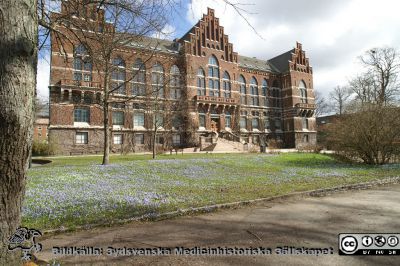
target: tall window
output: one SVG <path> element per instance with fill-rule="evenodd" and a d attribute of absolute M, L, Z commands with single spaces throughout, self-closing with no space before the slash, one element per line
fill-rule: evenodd
<path fill-rule="evenodd" d="M 267 95 L 268 97 L 268 83 L 266 79 L 263 79 L 262 84 L 262 95 L 266 97 Z"/>
<path fill-rule="evenodd" d="M 265 129 L 269 130 L 270 128 L 270 120 L 267 118 L 265 118 L 264 121 L 264 129 Z"/>
<path fill-rule="evenodd" d="M 204 127 L 205 129 L 205 125 L 206 115 L 204 113 L 199 113 L 199 127 Z"/>
<path fill-rule="evenodd" d="M 225 127 L 230 128 L 231 126 L 231 115 L 229 111 L 226 111 L 225 114 Z"/>
<path fill-rule="evenodd" d="M 112 82 L 111 89 L 114 93 L 121 94 L 126 94 L 125 89 L 125 82 L 126 76 L 125 61 L 119 57 L 118 57 L 114 59 L 113 58 L 112 65 L 113 68 L 111 78 Z"/>
<path fill-rule="evenodd" d="M 175 115 L 174 117 L 173 115 L 172 122 L 172 127 L 175 129 L 179 129 L 182 125 L 183 124 L 181 116 L 177 115 Z"/>
<path fill-rule="evenodd" d="M 133 74 L 134 76 L 132 80 L 132 95 L 139 96 L 144 96 L 146 91 L 146 73 L 145 66 L 142 61 L 141 59 L 136 59 L 136 60 L 133 66 Z"/>
<path fill-rule="evenodd" d="M 135 112 L 134 115 L 134 127 L 144 127 L 144 113 L 142 112 Z"/>
<path fill-rule="evenodd" d="M 163 127 L 164 125 L 164 118 L 162 114 L 158 113 L 157 113 L 153 115 L 153 128 L 154 126 L 159 127 Z"/>
<path fill-rule="evenodd" d="M 152 93 L 154 97 L 159 97 L 163 98 L 164 96 L 164 70 L 161 64 L 160 63 L 156 63 L 152 68 Z"/>
<path fill-rule="evenodd" d="M 306 117 L 302 117 L 302 128 L 304 129 L 308 129 L 308 119 Z"/>
<path fill-rule="evenodd" d="M 202 96 L 204 96 L 206 94 L 205 81 L 205 74 L 203 69 L 201 68 L 199 68 L 197 72 L 197 95 Z"/>
<path fill-rule="evenodd" d="M 180 99 L 181 97 L 180 77 L 180 73 L 179 68 L 175 65 L 174 64 L 171 68 L 170 73 L 170 95 L 171 99 Z"/>
<path fill-rule="evenodd" d="M 300 95 L 300 99 L 301 103 L 307 103 L 307 89 L 305 84 L 303 80 L 301 80 L 299 84 Z"/>
<path fill-rule="evenodd" d="M 281 120 L 277 119 L 275 121 L 275 130 L 281 130 L 282 128 L 282 124 Z"/>
<path fill-rule="evenodd" d="M 212 96 L 219 96 L 219 91 L 220 87 L 219 80 L 219 71 L 217 58 L 213 55 L 209 58 L 208 69 L 208 79 L 209 95 Z"/>
<path fill-rule="evenodd" d="M 124 112 L 120 111 L 114 111 L 116 112 L 112 112 L 112 124 L 114 125 L 118 125 L 120 126 L 124 125 Z"/>
<path fill-rule="evenodd" d="M 73 70 L 73 79 L 79 81 L 92 81 L 92 63 L 90 58 L 85 47 L 81 44 L 76 47 L 74 51 Z"/>
<path fill-rule="evenodd" d="M 246 129 L 247 127 L 247 112 L 245 111 L 241 111 L 240 116 L 241 114 L 240 119 L 240 128 Z"/>
<path fill-rule="evenodd" d="M 89 109 L 85 108 L 76 108 L 74 111 L 74 122 L 84 122 L 89 123 L 90 114 Z"/>
<path fill-rule="evenodd" d="M 245 116 L 241 116 L 240 119 L 240 128 L 246 129 L 247 127 L 247 121 Z"/>
<path fill-rule="evenodd" d="M 259 129 L 259 119 L 257 118 L 252 118 L 252 129 L 254 130 L 255 129 Z"/>
<path fill-rule="evenodd" d="M 241 97 L 241 104 L 247 105 L 245 104 L 247 104 L 246 97 L 247 92 L 246 91 L 246 82 L 243 76 L 241 75 L 240 74 L 238 82 L 239 86 L 239 89 Z"/>
<path fill-rule="evenodd" d="M 258 84 L 256 79 L 254 78 L 256 77 L 252 77 L 250 84 L 251 103 L 251 105 L 259 106 L 258 95 Z"/>
<path fill-rule="evenodd" d="M 230 98 L 231 96 L 231 87 L 230 76 L 228 72 L 226 71 L 224 72 L 223 81 L 223 97 L 226 98 Z"/>

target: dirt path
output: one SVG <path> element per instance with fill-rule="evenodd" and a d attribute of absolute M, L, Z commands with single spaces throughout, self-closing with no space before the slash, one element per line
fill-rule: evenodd
<path fill-rule="evenodd" d="M 44 246 L 44 251 L 38 254 L 39 258 L 49 261 L 54 258 L 68 264 L 125 265 L 400 265 L 400 256 L 384 257 L 338 256 L 338 234 L 354 232 L 386 233 L 400 233 L 400 184 L 388 186 L 378 187 L 369 190 L 345 192 L 319 198 L 308 198 L 287 200 L 278 202 L 261 203 L 255 206 L 232 210 L 224 210 L 215 213 L 148 223 L 135 223 L 109 228 L 102 228 L 58 235 L 40 241 Z M 333 248 L 333 255 L 282 255 L 224 256 L 137 256 L 54 256 L 50 248 L 57 246 L 72 247 L 102 247 L 105 254 L 108 247 L 148 248 L 161 247 L 189 247 L 257 247 L 272 248 L 272 254 L 277 246 L 288 246 L 312 248 Z"/>

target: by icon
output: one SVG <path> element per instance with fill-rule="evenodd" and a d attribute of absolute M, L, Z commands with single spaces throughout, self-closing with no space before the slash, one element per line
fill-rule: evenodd
<path fill-rule="evenodd" d="M 362 242 L 363 246 L 367 247 L 371 246 L 373 242 L 373 238 L 370 236 L 365 236 L 363 237 L 362 238 Z"/>

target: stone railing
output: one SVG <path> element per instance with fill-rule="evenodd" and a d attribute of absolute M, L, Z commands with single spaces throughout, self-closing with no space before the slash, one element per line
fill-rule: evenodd
<path fill-rule="evenodd" d="M 196 100 L 197 102 L 214 103 L 226 104 L 235 105 L 239 104 L 239 100 L 232 98 L 227 98 L 211 96 L 196 96 Z"/>
<path fill-rule="evenodd" d="M 315 104 L 302 103 L 298 103 L 294 105 L 296 106 L 295 107 L 303 109 L 315 109 Z"/>
<path fill-rule="evenodd" d="M 66 79 L 62 79 L 56 84 L 62 86 L 67 86 L 85 88 L 97 88 L 97 89 L 101 88 L 101 84 L 100 82 L 88 81 L 83 81 Z"/>

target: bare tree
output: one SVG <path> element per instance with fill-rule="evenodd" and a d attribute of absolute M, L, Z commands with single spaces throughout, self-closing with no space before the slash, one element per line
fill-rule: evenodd
<path fill-rule="evenodd" d="M 150 61 L 158 46 L 150 47 L 151 44 L 145 41 L 148 35 L 161 32 L 166 24 L 170 6 L 167 0 L 140 1 L 130 0 L 116 0 L 114 1 L 85 1 L 83 5 L 79 2 L 68 3 L 66 7 L 69 12 L 68 16 L 55 16 L 55 19 L 60 23 L 69 25 L 68 32 L 60 33 L 66 36 L 68 41 L 76 45 L 80 43 L 84 48 L 85 56 L 90 68 L 94 68 L 101 82 L 102 92 L 102 97 L 99 107 L 103 112 L 104 136 L 104 143 L 103 164 L 109 164 L 110 142 L 110 103 L 119 102 L 125 102 L 132 99 L 116 97 L 115 94 L 126 94 L 126 88 L 138 73 L 134 71 L 130 73 L 124 62 L 136 54 L 123 52 L 132 48 L 132 45 L 138 45 L 137 49 L 139 53 L 147 54 L 146 61 Z M 82 20 L 76 17 L 76 15 L 93 16 L 93 12 L 95 17 L 103 18 L 100 24 L 94 23 L 86 23 L 90 20 Z M 59 37 L 57 45 L 63 46 L 65 42 Z M 81 10 L 82 14 L 76 14 L 77 10 Z M 129 77 L 125 76 L 128 72 Z M 123 57 L 119 56 L 123 53 Z"/>
<path fill-rule="evenodd" d="M 400 71 L 398 53 L 392 48 L 376 48 L 368 51 L 365 56 L 360 58 L 367 71 L 355 77 L 349 82 L 350 90 L 356 96 L 351 104 L 352 112 L 338 118 L 336 122 L 328 129 L 328 138 L 331 145 L 335 150 L 350 159 L 361 160 L 368 164 L 382 164 L 386 163 L 394 156 L 400 154 L 400 120 L 399 111 L 396 100 L 398 89 L 397 77 Z M 342 95 L 342 90 L 336 89 L 336 98 L 337 102 L 346 97 L 338 97 Z M 347 92 L 343 92 L 345 96 Z"/>
<path fill-rule="evenodd" d="M 349 90 L 347 88 L 339 86 L 338 86 L 333 89 L 334 90 L 330 93 L 330 97 L 331 103 L 333 108 L 337 114 L 341 115 L 344 113 L 347 102 L 350 96 Z"/>
<path fill-rule="evenodd" d="M 34 99 L 36 83 L 38 40 L 38 24 L 44 29 L 40 47 L 45 47 L 51 32 L 56 40 L 61 41 L 62 37 L 71 37 L 73 42 L 80 39 L 79 31 L 93 25 L 89 23 L 80 28 L 75 27 L 78 31 L 68 36 L 57 26 L 62 19 L 67 27 L 72 24 L 78 25 L 78 20 L 70 19 L 82 9 L 73 9 L 63 18 L 54 18 L 45 4 L 53 1 L 39 0 L 1 0 L 0 5 L 0 99 L 1 103 L 0 108 L 0 239 L 0 265 L 17 265 L 21 263 L 17 253 L 8 252 L 7 247 L 8 239 L 20 223 L 20 217 L 21 203 L 24 195 L 26 175 L 29 155 L 31 151 L 34 111 Z M 122 26 L 134 31 L 127 31 L 135 36 L 136 30 L 141 29 L 140 24 L 147 24 L 148 29 L 160 29 L 162 19 L 168 16 L 168 12 L 163 12 L 161 2 L 171 5 L 172 1 L 158 1 L 86 0 L 78 2 L 84 5 L 96 4 L 97 8 L 92 10 L 99 15 L 104 9 L 111 8 L 106 20 L 114 18 L 113 22 L 122 21 Z M 110 88 L 109 79 L 112 69 L 110 59 L 116 49 L 128 43 L 131 35 L 117 34 L 117 31 L 109 31 L 101 37 L 100 28 L 91 30 L 92 42 L 104 40 L 114 44 L 114 49 L 89 49 L 94 63 L 99 53 L 103 58 L 102 64 L 107 71 L 104 75 L 104 110 L 108 110 L 107 98 L 113 92 Z M 148 4 L 150 1 L 156 9 L 146 8 L 142 10 L 150 16 L 141 16 L 137 9 L 138 6 Z M 114 23 L 115 29 L 120 30 L 120 23 Z M 105 122 L 105 132 L 108 132 L 108 122 Z M 108 163 L 108 155 L 103 159 L 104 163 Z M 105 135 L 105 141 L 107 144 L 109 140 Z M 150 34 L 151 30 L 146 33 Z"/>
<path fill-rule="evenodd" d="M 316 108 L 315 113 L 317 117 L 327 113 L 329 112 L 329 106 L 325 98 L 321 93 L 320 91 L 315 90 L 314 93 L 315 102 Z"/>
<path fill-rule="evenodd" d="M 397 79 L 400 68 L 400 56 L 398 51 L 393 48 L 389 47 L 384 47 L 382 48 L 374 48 L 367 51 L 364 56 L 360 56 L 360 60 L 367 69 L 368 73 L 367 75 L 374 84 L 375 82 L 376 90 L 376 98 L 378 104 L 384 104 L 393 102 L 398 95 L 399 91 L 399 84 Z"/>
<path fill-rule="evenodd" d="M 351 80 L 349 82 L 349 87 L 351 92 L 355 94 L 355 95 L 354 99 L 357 104 L 357 102 L 362 105 L 361 106 L 367 103 L 375 103 L 378 101 L 377 94 L 377 88 L 376 84 L 373 79 L 368 73 L 366 73 L 358 75 Z"/>

